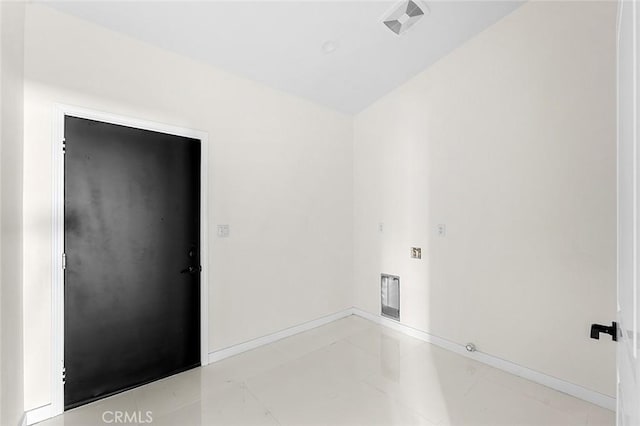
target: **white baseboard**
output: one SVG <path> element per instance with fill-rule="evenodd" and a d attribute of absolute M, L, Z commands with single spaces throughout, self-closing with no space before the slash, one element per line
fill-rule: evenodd
<path fill-rule="evenodd" d="M 329 323 L 353 314 L 353 309 L 349 308 L 339 312 L 313 320 L 258 338 L 209 353 L 209 364 L 259 347 L 268 344 L 272 343 L 285 338 Z"/>
<path fill-rule="evenodd" d="M 43 421 L 48 419 L 52 417 L 51 403 L 47 405 L 43 406 L 30 410 L 25 413 L 24 420 L 24 424 L 28 425 L 32 425 Z"/>
<path fill-rule="evenodd" d="M 615 398 L 551 376 L 480 351 L 468 352 L 463 345 L 451 341 L 425 332 L 384 317 L 366 312 L 357 308 L 350 308 L 330 315 L 306 322 L 274 333 L 239 344 L 209 353 L 209 364 L 271 343 L 329 323 L 351 315 L 356 315 L 410 336 L 435 345 L 515 375 L 570 395 L 610 410 L 615 411 L 616 405 Z M 27 411 L 24 416 L 23 425 L 32 425 L 52 417 L 51 405 L 46 405 L 41 407 Z"/>
<path fill-rule="evenodd" d="M 353 309 L 349 308 L 339 312 L 313 320 L 258 338 L 236 345 L 209 353 L 208 359 L 209 363 L 219 361 L 225 358 L 239 354 L 282 339 L 297 334 L 329 323 L 348 316 L 353 315 Z M 50 404 L 30 410 L 25 413 L 23 424 L 29 426 L 53 417 L 52 405 Z"/>
<path fill-rule="evenodd" d="M 353 314 L 356 315 L 410 336 L 438 346 L 464 356 L 526 379 L 613 411 L 616 409 L 616 399 L 612 397 L 557 378 L 480 351 L 468 352 L 465 346 L 411 327 L 390 319 L 361 310 L 353 307 Z"/>

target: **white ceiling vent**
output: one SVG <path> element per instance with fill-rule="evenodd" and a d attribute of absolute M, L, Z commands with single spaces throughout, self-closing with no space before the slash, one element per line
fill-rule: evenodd
<path fill-rule="evenodd" d="M 405 0 L 394 6 L 383 18 L 383 23 L 392 31 L 397 35 L 401 35 L 411 28 L 416 23 L 429 12 L 428 7 L 423 3 L 416 0 Z"/>

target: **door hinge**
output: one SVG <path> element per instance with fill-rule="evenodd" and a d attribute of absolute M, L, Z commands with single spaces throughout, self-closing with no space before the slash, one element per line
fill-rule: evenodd
<path fill-rule="evenodd" d="M 66 369 L 64 366 L 62 369 L 62 383 L 65 384 L 66 382 Z"/>
<path fill-rule="evenodd" d="M 67 258 L 66 253 L 63 253 L 62 256 L 62 269 L 65 270 L 67 265 Z"/>
<path fill-rule="evenodd" d="M 66 140 L 64 137 L 62 140 L 62 151 L 64 155 L 66 152 Z"/>

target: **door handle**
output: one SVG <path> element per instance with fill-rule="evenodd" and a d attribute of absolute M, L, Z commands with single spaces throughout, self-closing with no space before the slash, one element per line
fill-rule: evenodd
<path fill-rule="evenodd" d="M 590 337 L 594 339 L 599 339 L 600 333 L 605 333 L 611 335 L 613 341 L 617 341 L 617 331 L 618 327 L 616 322 L 612 322 L 612 326 L 608 326 L 600 324 L 591 324 L 591 330 Z"/>
<path fill-rule="evenodd" d="M 202 271 L 202 266 L 200 265 L 196 266 L 190 266 L 185 269 L 180 271 L 180 273 L 184 274 L 185 273 L 194 274 Z"/>

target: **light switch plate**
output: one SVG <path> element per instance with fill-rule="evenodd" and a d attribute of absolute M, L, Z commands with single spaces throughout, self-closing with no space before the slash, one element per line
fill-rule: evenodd
<path fill-rule="evenodd" d="M 229 237 L 230 230 L 229 229 L 229 225 L 217 225 L 217 236 L 220 238 L 225 238 Z"/>

